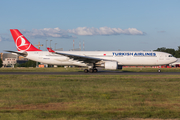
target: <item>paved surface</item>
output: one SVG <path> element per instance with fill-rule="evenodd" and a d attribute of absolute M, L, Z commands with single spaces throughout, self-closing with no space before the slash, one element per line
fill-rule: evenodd
<path fill-rule="evenodd" d="M 17 75 L 39 75 L 37 74 L 42 75 L 180 75 L 180 72 L 160 72 L 162 73 L 154 72 L 129 72 L 113 71 L 100 71 L 96 73 L 92 73 L 76 72 L 0 72 L 0 75 L 6 75 L 10 74 Z"/>

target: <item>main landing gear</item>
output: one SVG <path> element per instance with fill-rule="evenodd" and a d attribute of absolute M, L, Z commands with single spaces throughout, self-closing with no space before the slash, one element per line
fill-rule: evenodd
<path fill-rule="evenodd" d="M 158 69 L 158 73 L 162 72 L 160 71 L 162 70 Z"/>
<path fill-rule="evenodd" d="M 90 70 L 86 69 L 83 71 L 86 73 L 90 72 L 91 73 L 95 73 L 99 71 L 95 68 L 96 69 L 88 69 Z"/>

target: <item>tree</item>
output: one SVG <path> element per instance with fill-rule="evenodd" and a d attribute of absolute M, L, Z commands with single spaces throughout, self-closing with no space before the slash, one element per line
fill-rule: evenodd
<path fill-rule="evenodd" d="M 175 57 L 180 58 L 180 47 L 179 45 L 177 51 L 176 49 Z"/>
<path fill-rule="evenodd" d="M 174 49 L 168 48 L 167 48 L 165 52 L 172 54 L 174 57 L 176 52 Z"/>
<path fill-rule="evenodd" d="M 170 48 L 160 47 L 162 48 L 158 48 L 154 51 L 159 51 L 169 53 L 173 55 L 174 57 L 179 58 L 180 58 L 180 47 L 179 45 L 177 50 Z"/>
<path fill-rule="evenodd" d="M 162 48 L 158 48 L 154 51 L 158 51 L 165 52 L 166 50 L 166 48 L 164 47 L 160 47 Z"/>
<path fill-rule="evenodd" d="M 4 66 L 3 65 L 3 63 L 1 59 L 0 60 L 0 67 Z"/>
<path fill-rule="evenodd" d="M 27 61 L 26 63 L 20 64 L 15 65 L 18 67 L 36 67 L 36 62 L 31 60 Z"/>

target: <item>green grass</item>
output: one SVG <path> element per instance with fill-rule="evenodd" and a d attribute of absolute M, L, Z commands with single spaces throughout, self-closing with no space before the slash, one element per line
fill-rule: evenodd
<path fill-rule="evenodd" d="M 159 68 L 123 68 L 122 71 L 127 72 L 157 72 Z M 161 70 L 161 72 L 180 72 L 180 68 L 160 68 Z"/>
<path fill-rule="evenodd" d="M 137 118 L 180 118 L 180 75 L 158 75 L 154 76 L 146 75 L 119 75 L 115 76 L 111 75 L 52 75 L 0 75 L 0 119 L 5 120 L 24 120 L 24 119 L 28 120 L 35 119 L 39 120 L 43 119 L 52 120 L 60 119 L 65 120 L 74 119 L 72 120 L 97 119 L 106 119 Z"/>
<path fill-rule="evenodd" d="M 77 68 L 79 67 L 73 68 L 66 68 L 62 67 L 54 68 L 37 68 L 29 67 L 31 68 L 22 67 L 20 68 L 0 68 L 0 72 L 82 72 L 83 70 L 83 68 Z"/>

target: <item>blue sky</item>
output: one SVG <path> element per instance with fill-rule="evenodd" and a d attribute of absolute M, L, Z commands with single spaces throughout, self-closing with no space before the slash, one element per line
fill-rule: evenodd
<path fill-rule="evenodd" d="M 4 50 L 17 50 L 11 35 L 9 29 L 19 29 L 33 45 L 39 42 L 45 46 L 40 48 L 45 51 L 46 40 L 53 40 L 51 44 L 54 49 L 54 43 L 57 43 L 56 48 L 64 48 L 65 51 L 73 48 L 73 38 L 75 42 L 75 48 L 79 48 L 79 43 L 85 41 L 85 50 L 99 50 L 104 51 L 125 50 L 123 51 L 132 50 L 154 50 L 160 47 L 172 48 L 176 49 L 180 44 L 180 6 L 180 0 L 107 0 L 39 0 L 2 0 L 0 10 L 0 53 Z M 47 47 L 51 43 L 48 42 Z"/>

